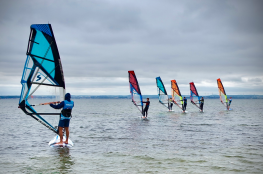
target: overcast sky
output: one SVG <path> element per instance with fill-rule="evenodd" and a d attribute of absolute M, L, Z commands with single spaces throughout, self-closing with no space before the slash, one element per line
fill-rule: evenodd
<path fill-rule="evenodd" d="M 155 77 L 160 76 L 169 94 L 171 86 L 169 81 L 175 78 L 183 95 L 189 95 L 189 82 L 194 82 L 200 95 L 218 94 L 216 79 L 220 77 L 228 95 L 245 94 L 263 94 L 263 0 L 257 0 L 142 0 L 85 0 L 81 1 L 49 0 L 28 0 L 19 1 L 8 0 L 0 2 L 0 95 L 20 95 L 21 87 L 20 81 L 26 57 L 26 52 L 31 24 L 42 24 L 51 23 L 60 55 L 64 72 L 67 91 L 74 95 L 129 95 L 128 70 L 134 70 L 140 85 L 142 94 L 153 95 L 157 94 Z"/>

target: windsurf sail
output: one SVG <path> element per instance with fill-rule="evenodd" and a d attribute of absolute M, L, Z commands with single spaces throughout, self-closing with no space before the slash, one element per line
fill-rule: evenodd
<path fill-rule="evenodd" d="M 220 78 L 218 80 L 217 78 L 217 82 L 219 91 L 220 100 L 222 104 L 228 108 L 228 99 L 224 88 Z"/>
<path fill-rule="evenodd" d="M 157 93 L 158 91 L 159 98 L 159 102 L 164 106 L 169 109 L 169 98 L 166 91 L 165 87 L 160 77 L 156 77 Z"/>
<path fill-rule="evenodd" d="M 134 71 L 128 71 L 129 83 L 130 87 L 130 91 L 132 99 L 133 104 L 136 106 L 143 116 L 143 102 L 141 93 L 138 81 L 137 80 L 136 76 Z"/>
<path fill-rule="evenodd" d="M 196 88 L 194 82 L 189 83 L 190 85 L 190 95 L 191 103 L 200 109 L 200 103 L 201 105 L 200 101 L 200 97 L 199 96 Z"/>
<path fill-rule="evenodd" d="M 178 86 L 176 80 L 171 80 L 171 89 L 172 99 L 173 103 L 177 105 L 179 108 L 183 110 L 182 107 L 183 103 L 183 99 L 182 97 Z"/>
<path fill-rule="evenodd" d="M 19 108 L 21 108 L 25 114 L 30 116 L 54 132 L 59 133 L 57 128 L 60 117 L 60 110 L 56 110 L 47 105 L 54 102 L 58 103 L 64 100 L 65 92 L 65 85 L 63 71 L 58 49 L 57 46 L 51 24 L 34 24 L 30 26 L 30 32 L 27 50 L 27 56 L 24 67 L 21 80 L 22 87 L 19 102 Z"/>

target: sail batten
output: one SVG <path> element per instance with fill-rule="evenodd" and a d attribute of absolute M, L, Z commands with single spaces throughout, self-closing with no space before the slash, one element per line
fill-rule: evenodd
<path fill-rule="evenodd" d="M 19 106 L 25 113 L 38 121 L 42 124 L 47 127 L 54 132 L 57 133 L 57 128 L 59 120 L 60 110 L 54 113 L 54 109 L 49 107 L 49 105 L 45 105 L 41 106 L 35 103 L 40 103 L 39 99 L 34 99 L 34 95 L 50 95 L 52 98 L 47 98 L 41 99 L 41 102 L 49 103 L 53 100 L 60 101 L 64 101 L 65 91 L 65 85 L 63 71 L 58 50 L 52 28 L 50 24 L 33 24 L 30 28 L 30 33 L 28 43 L 27 52 L 26 54 L 27 56 L 24 67 L 21 80 L 22 87 L 19 102 Z"/>

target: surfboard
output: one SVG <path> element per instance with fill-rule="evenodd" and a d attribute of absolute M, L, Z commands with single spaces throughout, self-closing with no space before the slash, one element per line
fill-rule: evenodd
<path fill-rule="evenodd" d="M 148 121 L 148 118 L 146 116 L 145 118 L 141 117 L 141 120 Z"/>
<path fill-rule="evenodd" d="M 52 147 L 60 148 L 61 146 L 62 148 L 65 147 L 70 148 L 74 146 L 74 144 L 69 138 L 68 140 L 68 144 L 63 143 L 63 145 L 57 145 L 59 144 L 56 144 L 60 142 L 60 138 L 58 134 L 57 136 L 56 136 L 49 142 L 49 146 Z M 64 135 L 63 138 L 63 142 L 66 141 L 66 137 Z"/>
<path fill-rule="evenodd" d="M 228 109 L 230 110 L 226 109 L 224 110 L 232 111 L 234 109 L 230 108 Z"/>

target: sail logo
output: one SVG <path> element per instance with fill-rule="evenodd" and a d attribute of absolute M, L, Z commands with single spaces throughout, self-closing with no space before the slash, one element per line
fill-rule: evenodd
<path fill-rule="evenodd" d="M 39 75 L 36 77 L 39 78 L 35 81 L 37 81 L 41 80 L 41 76 Z"/>

